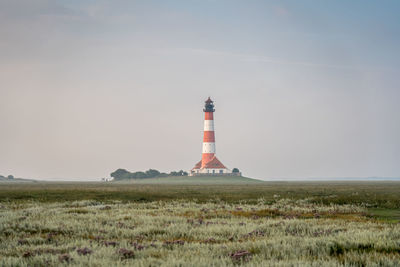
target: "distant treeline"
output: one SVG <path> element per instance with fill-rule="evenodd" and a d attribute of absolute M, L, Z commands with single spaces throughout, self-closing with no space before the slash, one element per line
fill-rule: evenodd
<path fill-rule="evenodd" d="M 164 173 L 154 169 L 150 169 L 144 172 L 140 171 L 136 172 L 130 172 L 124 169 L 118 169 L 110 174 L 110 176 L 114 178 L 114 180 L 136 179 L 142 179 L 159 177 L 180 176 L 186 176 L 189 174 L 188 173 L 182 170 L 178 171 L 172 171 L 169 173 Z"/>
<path fill-rule="evenodd" d="M 14 179 L 14 176 L 13 175 L 9 175 L 6 177 L 2 175 L 0 175 L 0 180 L 7 180 L 5 179 L 10 180 Z"/>

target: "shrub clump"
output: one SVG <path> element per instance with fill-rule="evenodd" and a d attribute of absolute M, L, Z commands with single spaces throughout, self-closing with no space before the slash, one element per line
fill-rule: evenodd
<path fill-rule="evenodd" d="M 146 248 L 147 247 L 136 242 L 132 242 L 130 243 L 135 249 L 136 250 L 142 250 Z"/>
<path fill-rule="evenodd" d="M 104 241 L 103 244 L 108 247 L 108 246 L 112 246 L 115 247 L 120 243 L 113 241 Z"/>
<path fill-rule="evenodd" d="M 249 251 L 243 250 L 238 250 L 240 251 L 233 252 L 229 254 L 229 255 L 232 260 L 237 262 L 242 261 L 246 261 L 250 260 L 252 255 L 251 254 Z"/>
<path fill-rule="evenodd" d="M 92 254 L 93 252 L 92 250 L 86 247 L 82 248 L 79 248 L 76 250 L 79 255 L 85 255 Z"/>
<path fill-rule="evenodd" d="M 121 257 L 123 259 L 127 259 L 136 257 L 135 256 L 134 251 L 123 248 L 121 248 L 118 251 L 118 253 Z"/>
<path fill-rule="evenodd" d="M 183 240 L 174 240 L 170 241 L 164 241 L 163 245 L 167 246 L 174 245 L 184 245 L 185 241 Z"/>
<path fill-rule="evenodd" d="M 72 261 L 73 259 L 69 254 L 65 253 L 65 254 L 58 255 L 60 256 L 58 257 L 60 262 L 67 262 L 67 263 Z"/>
<path fill-rule="evenodd" d="M 23 258 L 28 258 L 34 256 L 32 252 L 30 251 L 25 251 L 22 255 Z"/>

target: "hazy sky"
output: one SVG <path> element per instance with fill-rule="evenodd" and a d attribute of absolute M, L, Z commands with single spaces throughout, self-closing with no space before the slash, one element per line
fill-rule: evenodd
<path fill-rule="evenodd" d="M 216 108 L 215 119 L 217 156 L 229 168 L 238 167 L 246 176 L 264 178 L 400 176 L 400 1 L 295 0 L 291 1 L 220 1 L 216 0 L 166 1 L 0 0 L 0 174 L 43 179 L 100 179 L 119 167 L 134 171 L 155 168 L 163 171 L 191 169 L 201 157 L 204 100 L 210 95 L 215 101 Z"/>

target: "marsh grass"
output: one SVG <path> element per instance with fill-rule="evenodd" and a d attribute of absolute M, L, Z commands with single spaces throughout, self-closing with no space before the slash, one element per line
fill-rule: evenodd
<path fill-rule="evenodd" d="M 179 199 L 200 202 L 206 202 L 223 201 L 231 203 L 239 203 L 243 201 L 255 203 L 261 198 L 270 203 L 278 199 L 292 199 L 297 200 L 308 199 L 313 202 L 327 205 L 334 204 L 341 205 L 346 204 L 361 205 L 370 208 L 400 209 L 400 182 L 381 181 L 377 182 L 253 182 L 249 183 L 245 182 L 228 184 L 213 183 L 209 181 L 200 185 L 195 183 L 177 184 L 152 183 L 148 184 L 126 183 L 49 183 L 0 183 L 0 203 L 10 201 L 15 203 L 28 201 L 51 202 L 58 202 L 65 201 L 69 202 L 86 200 L 94 202 L 99 201 L 103 202 L 119 200 L 125 202 L 149 202 L 162 200 L 166 201 Z"/>
<path fill-rule="evenodd" d="M 152 266 L 230 266 L 234 265 L 269 266 L 398 266 L 400 261 L 400 228 L 398 212 L 400 207 L 400 183 L 278 183 L 231 185 L 148 185 L 84 183 L 50 183 L 26 185 L 20 184 L 4 184 L 0 186 L 0 266 Z"/>
<path fill-rule="evenodd" d="M 75 266 L 124 266 L 128 265 L 143 266 L 229 266 L 233 265 L 270 266 L 307 265 L 312 266 L 365 265 L 396 266 L 400 260 L 400 224 L 382 222 L 367 215 L 366 208 L 358 205 L 317 204 L 309 199 L 296 200 L 284 199 L 277 200 L 272 203 L 261 198 L 254 203 L 229 203 L 224 201 L 200 202 L 178 200 L 146 202 L 142 203 L 114 201 L 105 203 L 98 201 L 49 202 L 3 203 L 0 210 L 0 266 L 57 266 L 61 264 Z"/>

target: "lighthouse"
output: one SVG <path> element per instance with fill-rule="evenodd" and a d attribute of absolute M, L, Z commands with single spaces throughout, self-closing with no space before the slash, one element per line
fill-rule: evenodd
<path fill-rule="evenodd" d="M 210 97 L 205 101 L 205 105 L 203 110 L 205 114 L 204 126 L 204 130 L 202 152 L 202 157 L 201 161 L 196 164 L 194 168 L 190 171 L 189 175 L 192 176 L 200 175 L 204 176 L 211 175 L 232 175 L 232 171 L 224 166 L 216 157 L 215 135 L 214 126 L 214 114 L 215 110 L 214 108 L 214 104 Z"/>

